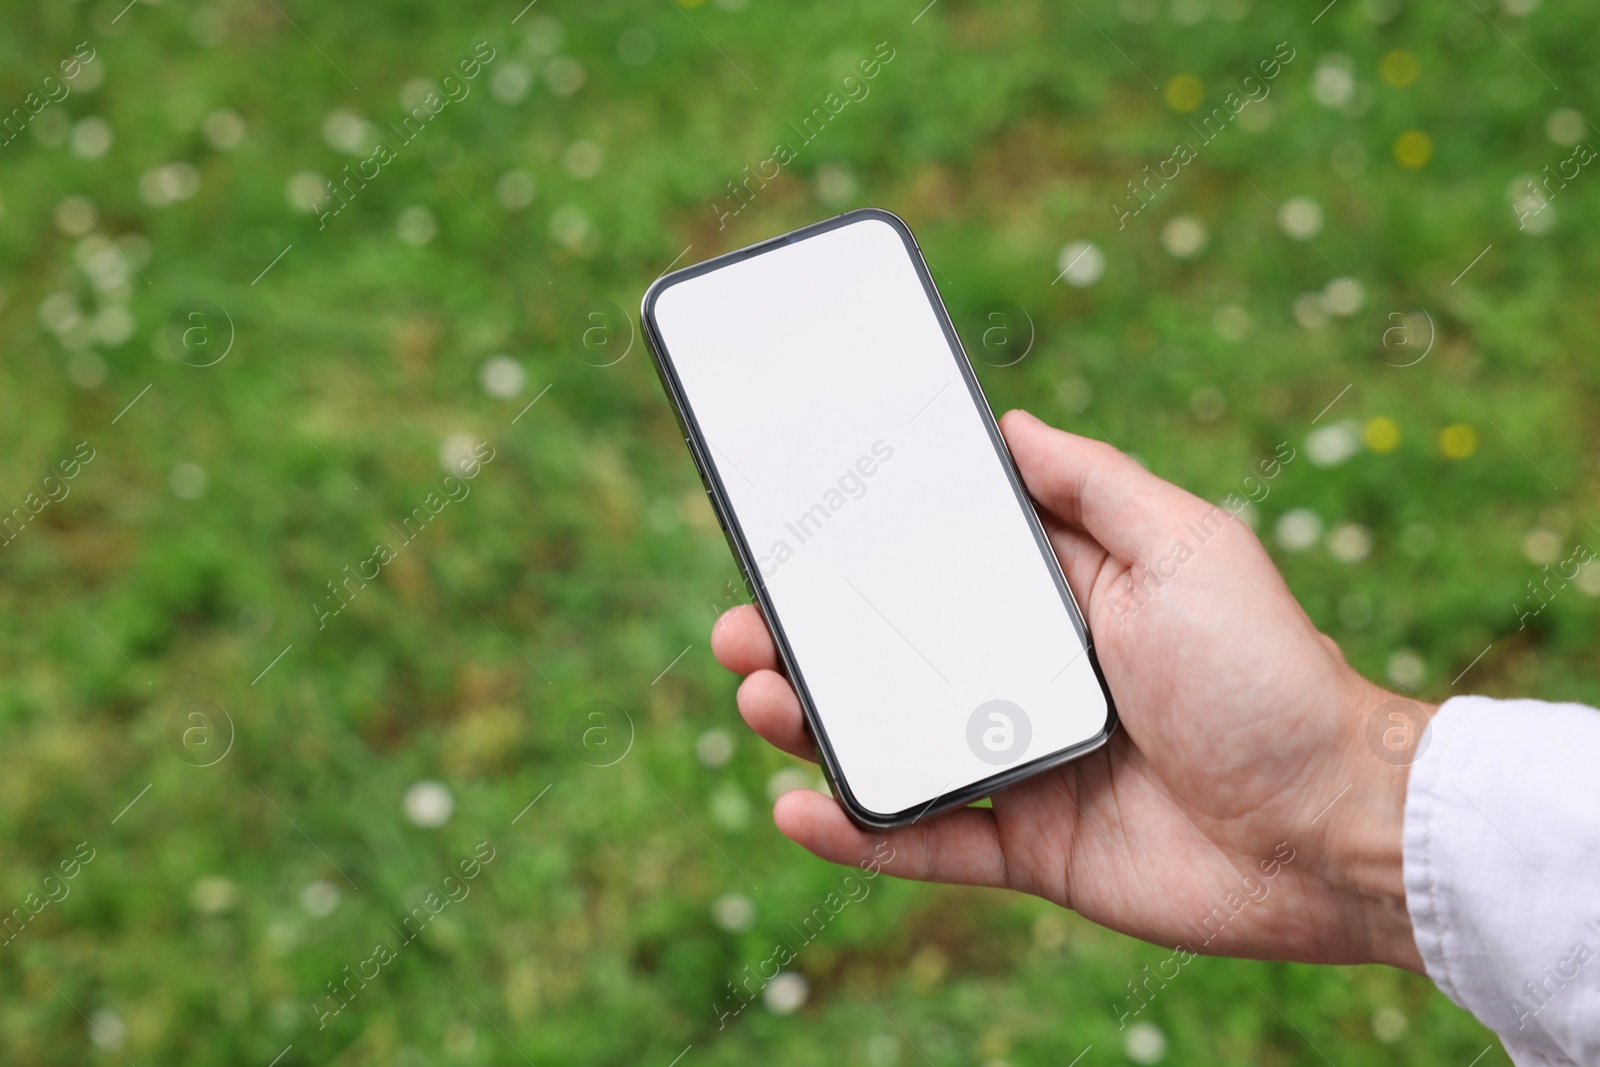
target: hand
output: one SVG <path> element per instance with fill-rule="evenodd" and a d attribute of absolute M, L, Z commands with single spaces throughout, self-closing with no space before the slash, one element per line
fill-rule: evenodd
<path fill-rule="evenodd" d="M 894 851 L 884 870 L 900 877 L 1010 888 L 1044 897 L 1117 931 L 1187 952 L 1329 963 L 1384 962 L 1422 973 L 1403 898 L 1401 832 L 1407 771 L 1377 758 L 1364 741 L 1369 717 L 1394 696 L 1360 678 L 1302 610 L 1250 528 L 1237 517 L 1153 476 L 1112 446 L 1052 429 L 1025 412 L 1009 412 L 1001 428 L 1087 621 L 1122 723 L 1106 748 L 994 795 L 991 809 L 967 808 L 884 835 L 859 830 L 831 797 L 802 789 L 779 798 L 773 816 L 782 833 L 824 859 L 847 864 L 863 862 L 886 837 Z M 721 664 L 745 677 L 736 700 L 746 722 L 772 745 L 808 759 L 816 758 L 797 697 L 782 673 L 772 640 L 756 606 L 726 612 L 713 629 L 712 647 Z"/>

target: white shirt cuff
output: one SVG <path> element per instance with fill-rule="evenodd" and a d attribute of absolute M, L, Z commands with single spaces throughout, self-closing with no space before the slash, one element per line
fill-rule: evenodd
<path fill-rule="evenodd" d="M 1415 939 L 1429 976 L 1447 996 L 1497 1033 L 1515 1064 L 1557 1067 L 1600 1065 L 1600 711 L 1580 705 L 1463 696 L 1447 701 L 1433 718 L 1409 780 L 1404 827 L 1404 878 Z"/>

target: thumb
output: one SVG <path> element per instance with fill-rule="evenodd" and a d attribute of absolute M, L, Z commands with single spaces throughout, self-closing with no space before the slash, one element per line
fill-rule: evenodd
<path fill-rule="evenodd" d="M 1029 493 L 1040 506 L 1065 523 L 1084 530 L 1116 558 L 1129 564 L 1153 548 L 1163 546 L 1173 527 L 1189 512 L 1206 506 L 1185 491 L 1158 478 L 1111 445 L 1050 427 L 1026 411 L 1014 410 L 1002 416 L 1000 427 Z"/>

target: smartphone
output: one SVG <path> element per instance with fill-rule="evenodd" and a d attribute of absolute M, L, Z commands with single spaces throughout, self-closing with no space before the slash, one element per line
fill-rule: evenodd
<path fill-rule="evenodd" d="M 718 519 L 771 632 L 835 796 L 858 826 L 889 829 L 968 803 L 1104 746 L 1117 717 L 1087 629 L 911 231 L 889 211 L 853 211 L 666 275 L 648 288 L 640 316 L 661 380 Z"/>

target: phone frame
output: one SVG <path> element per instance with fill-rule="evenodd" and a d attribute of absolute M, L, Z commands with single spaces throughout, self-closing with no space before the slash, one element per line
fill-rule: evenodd
<path fill-rule="evenodd" d="M 642 331 L 684 439 L 720 525 L 742 573 L 747 590 L 761 610 L 774 640 L 786 677 L 795 690 L 822 767 L 837 800 L 855 823 L 867 829 L 893 829 L 987 797 L 1034 775 L 1082 757 L 1108 744 L 1119 718 L 1085 620 L 1067 582 L 963 346 L 909 226 L 895 214 L 875 207 L 853 210 L 661 276 L 647 289 L 641 304 Z M 794 243 L 871 218 L 888 224 L 899 236 L 918 275 L 956 363 L 1022 509 L 1107 702 L 1107 720 L 1101 731 L 1090 739 L 929 799 L 925 804 L 892 814 L 872 812 L 857 801 L 839 764 L 760 571 L 714 463 L 707 462 L 707 442 L 685 394 L 655 320 L 654 307 L 662 292 L 674 285 Z"/>

